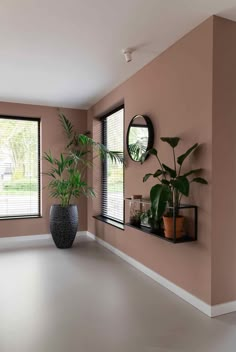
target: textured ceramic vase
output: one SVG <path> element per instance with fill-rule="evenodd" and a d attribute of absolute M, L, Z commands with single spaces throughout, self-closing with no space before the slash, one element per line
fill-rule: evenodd
<path fill-rule="evenodd" d="M 77 205 L 71 205 L 64 207 L 60 205 L 52 205 L 50 209 L 50 230 L 54 241 L 56 246 L 61 249 L 68 248 L 72 247 L 77 231 L 78 225 L 78 212 Z"/>

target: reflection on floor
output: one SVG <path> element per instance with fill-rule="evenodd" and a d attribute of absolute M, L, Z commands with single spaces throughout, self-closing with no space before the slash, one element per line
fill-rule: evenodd
<path fill-rule="evenodd" d="M 19 249 L 0 250 L 0 352 L 175 352 L 236 352 L 236 314 L 231 314 L 211 319 L 177 297 L 93 241 L 84 237 L 79 239 L 72 250 L 59 250 L 47 241 L 41 241 L 41 246 L 34 244 L 30 247 L 23 243 Z"/>

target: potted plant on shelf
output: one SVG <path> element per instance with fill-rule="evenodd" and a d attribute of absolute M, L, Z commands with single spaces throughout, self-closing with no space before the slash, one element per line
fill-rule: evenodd
<path fill-rule="evenodd" d="M 48 175 L 51 179 L 47 185 L 50 191 L 50 196 L 59 200 L 59 204 L 52 205 L 50 209 L 50 229 L 54 242 L 58 248 L 70 248 L 75 238 L 78 226 L 78 210 L 77 205 L 72 202 L 83 194 L 87 197 L 95 197 L 95 190 L 87 184 L 86 177 L 87 168 L 92 167 L 94 159 L 98 157 L 103 158 L 107 156 L 114 162 L 123 162 L 123 156 L 116 152 L 110 151 L 102 144 L 96 142 L 86 134 L 81 134 L 76 132 L 71 122 L 67 119 L 65 115 L 61 113 L 59 119 L 68 141 L 63 152 L 61 152 L 59 158 L 54 157 L 50 151 L 44 153 L 44 158 L 50 165 L 50 169 L 44 174 Z"/>
<path fill-rule="evenodd" d="M 171 167 L 161 162 L 158 152 L 155 148 L 150 149 L 143 155 L 142 160 L 145 160 L 147 155 L 154 155 L 158 161 L 159 167 L 154 173 L 149 173 L 144 176 L 143 182 L 146 182 L 151 176 L 160 182 L 152 187 L 150 193 L 150 198 L 151 206 L 149 211 L 150 225 L 156 231 L 160 231 L 161 228 L 162 218 L 164 223 L 164 229 L 165 237 L 173 238 L 173 232 L 174 228 L 173 217 L 175 218 L 176 238 L 183 236 L 183 231 L 184 217 L 179 212 L 181 200 L 182 196 L 189 196 L 190 185 L 195 182 L 202 184 L 207 184 L 208 182 L 203 177 L 194 177 L 190 179 L 188 178 L 202 171 L 200 168 L 190 170 L 187 172 L 182 173 L 182 167 L 185 160 L 192 152 L 198 148 L 199 144 L 197 142 L 183 154 L 178 157 L 176 157 L 175 149 L 181 139 L 177 137 L 162 137 L 161 140 L 169 144 L 172 149 L 173 159 L 173 166 Z"/>

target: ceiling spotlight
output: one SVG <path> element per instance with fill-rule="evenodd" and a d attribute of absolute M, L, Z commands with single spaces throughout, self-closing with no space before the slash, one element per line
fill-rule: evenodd
<path fill-rule="evenodd" d="M 132 54 L 134 50 L 133 50 L 130 48 L 125 48 L 127 49 L 123 49 L 122 52 L 124 56 L 127 63 L 132 61 Z"/>

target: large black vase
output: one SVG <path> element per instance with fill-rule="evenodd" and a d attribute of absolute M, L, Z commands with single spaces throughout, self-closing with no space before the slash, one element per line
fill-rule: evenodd
<path fill-rule="evenodd" d="M 72 247 L 77 231 L 78 225 L 78 212 L 77 205 L 71 205 L 64 207 L 60 205 L 52 205 L 50 209 L 50 229 L 55 245 L 59 248 L 63 249 Z"/>

